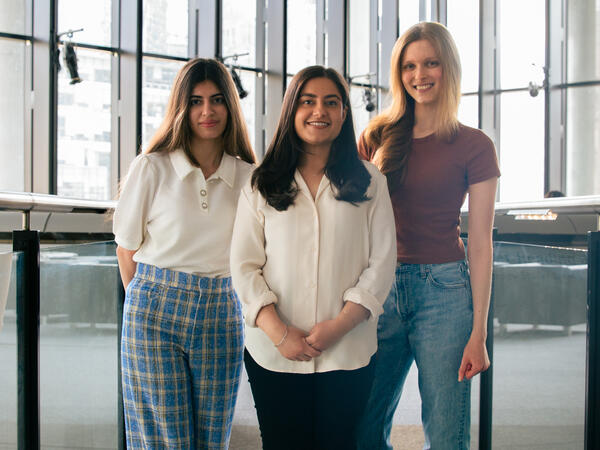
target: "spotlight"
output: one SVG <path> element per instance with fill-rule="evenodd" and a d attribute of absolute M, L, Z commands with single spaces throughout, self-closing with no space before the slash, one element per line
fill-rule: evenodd
<path fill-rule="evenodd" d="M 366 111 L 371 112 L 375 110 L 375 104 L 373 100 L 373 93 L 371 89 L 369 88 L 365 88 L 363 92 L 363 100 L 365 104 L 365 107 Z"/>
<path fill-rule="evenodd" d="M 243 88 L 242 82 L 239 76 L 236 71 L 232 68 L 230 70 L 233 80 L 238 92 L 240 99 L 242 99 L 248 96 L 248 92 Z"/>
<path fill-rule="evenodd" d="M 74 45 L 70 42 L 64 42 L 64 52 L 63 59 L 66 66 L 69 72 L 71 79 L 70 84 L 74 84 L 79 83 L 82 81 L 78 74 L 77 60 L 77 56 L 75 52 Z"/>

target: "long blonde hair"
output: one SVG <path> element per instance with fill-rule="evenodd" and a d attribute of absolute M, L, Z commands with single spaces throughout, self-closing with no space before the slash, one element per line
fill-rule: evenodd
<path fill-rule="evenodd" d="M 230 74 L 222 63 L 212 59 L 197 58 L 189 61 L 181 68 L 176 77 L 169 99 L 165 117 L 159 128 L 152 138 L 144 153 L 165 152 L 170 152 L 180 148 L 184 151 L 192 163 L 198 165 L 191 152 L 192 131 L 190 127 L 188 118 L 190 106 L 190 97 L 195 85 L 207 80 L 212 81 L 224 96 L 228 112 L 227 124 L 222 137 L 224 151 L 232 156 L 236 156 L 249 163 L 254 163 L 256 159 L 251 147 L 236 88 Z"/>
<path fill-rule="evenodd" d="M 435 134 L 444 139 L 451 139 L 456 134 L 459 124 L 457 117 L 460 95 L 461 66 L 457 49 L 453 39 L 446 27 L 436 22 L 421 22 L 408 29 L 395 43 L 391 57 L 390 91 L 392 100 L 391 105 L 372 120 L 365 129 L 364 137 L 368 147 L 377 149 L 373 161 L 387 178 L 391 190 L 401 184 L 405 177 L 407 160 L 410 152 L 414 119 L 414 101 L 406 91 L 402 82 L 402 63 L 406 49 L 413 42 L 425 39 L 434 47 L 442 66 L 442 81 L 439 100 L 434 121 Z"/>

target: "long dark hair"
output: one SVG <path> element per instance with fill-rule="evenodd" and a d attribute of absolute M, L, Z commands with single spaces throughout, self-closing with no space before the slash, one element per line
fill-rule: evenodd
<path fill-rule="evenodd" d="M 180 148 L 184 151 L 192 163 L 199 165 L 191 153 L 192 132 L 189 123 L 190 96 L 196 84 L 209 80 L 213 82 L 224 97 L 228 112 L 228 119 L 222 138 L 223 148 L 226 153 L 236 156 L 249 163 L 255 163 L 255 156 L 251 147 L 236 88 L 230 74 L 223 64 L 213 59 L 198 58 L 189 61 L 181 68 L 177 75 L 172 88 L 165 117 L 161 125 L 151 140 L 145 153 L 164 152 L 170 152 Z"/>
<path fill-rule="evenodd" d="M 347 85 L 343 78 L 333 69 L 320 66 L 310 66 L 303 69 L 294 76 L 285 93 L 280 117 L 275 135 L 270 144 L 262 162 L 252 175 L 252 186 L 260 192 L 269 205 L 280 211 L 285 211 L 294 201 L 298 191 L 298 187 L 293 178 L 303 152 L 302 142 L 295 130 L 294 121 L 300 94 L 306 82 L 314 78 L 327 78 L 335 84 L 342 99 L 342 103 L 346 110 L 346 117 L 339 134 L 333 142 L 324 171 L 333 186 L 336 199 L 354 204 L 368 200 L 366 192 L 370 184 L 370 174 L 359 159 L 358 154 Z"/>

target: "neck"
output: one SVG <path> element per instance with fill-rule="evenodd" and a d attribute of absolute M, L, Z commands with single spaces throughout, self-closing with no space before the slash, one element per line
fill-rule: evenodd
<path fill-rule="evenodd" d="M 321 146 L 312 146 L 304 145 L 303 148 L 304 152 L 301 157 L 298 167 L 303 170 L 315 173 L 322 173 L 324 170 L 328 160 L 331 148 L 331 144 Z"/>
<path fill-rule="evenodd" d="M 224 151 L 223 144 L 221 139 L 217 139 L 215 140 L 204 140 L 200 141 L 196 140 L 192 141 L 191 152 L 205 176 L 207 178 L 215 172 L 219 166 Z"/>
<path fill-rule="evenodd" d="M 436 131 L 435 126 L 435 107 L 426 105 L 416 104 L 415 107 L 415 123 L 413 129 L 413 137 L 418 138 L 428 136 Z"/>

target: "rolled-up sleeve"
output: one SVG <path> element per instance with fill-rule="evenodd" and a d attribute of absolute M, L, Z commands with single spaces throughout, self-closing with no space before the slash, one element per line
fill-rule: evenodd
<path fill-rule="evenodd" d="M 256 318 L 259 312 L 264 306 L 277 303 L 277 296 L 270 289 L 263 276 L 263 268 L 266 262 L 264 224 L 264 218 L 257 208 L 260 198 L 258 192 L 253 192 L 249 181 L 241 192 L 238 204 L 232 239 L 230 260 L 232 281 L 235 290 L 243 305 L 245 323 L 251 327 L 256 327 Z"/>
<path fill-rule="evenodd" d="M 113 231 L 116 243 L 121 247 L 130 250 L 137 250 L 143 242 L 153 197 L 158 183 L 156 172 L 146 155 L 139 155 L 132 163 L 130 169 L 122 187 L 113 219 Z"/>
<path fill-rule="evenodd" d="M 369 257 L 367 266 L 360 275 L 357 284 L 345 291 L 343 297 L 344 301 L 350 301 L 361 305 L 371 312 L 369 320 L 376 321 L 378 317 L 383 311 L 383 304 L 388 295 L 394 279 L 397 255 L 396 246 L 396 236 L 394 215 L 385 177 L 375 170 L 370 170 L 372 178 L 372 183 L 375 183 L 376 188 L 374 192 L 369 213 Z"/>

